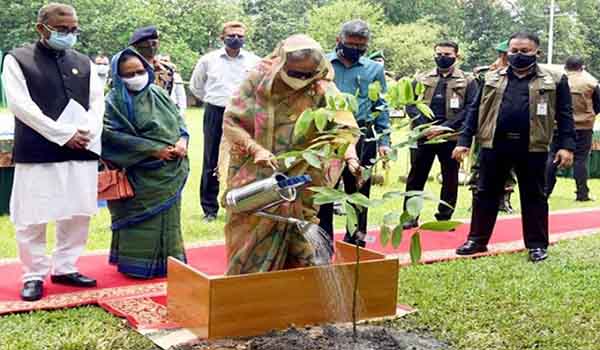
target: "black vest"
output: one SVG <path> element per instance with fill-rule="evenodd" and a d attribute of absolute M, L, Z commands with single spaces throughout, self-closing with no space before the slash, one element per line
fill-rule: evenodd
<path fill-rule="evenodd" d="M 15 49 L 9 53 L 16 59 L 24 75 L 29 93 L 32 99 L 46 116 L 56 121 L 68 103 L 71 98 L 89 110 L 90 80 L 90 61 L 88 57 L 73 50 L 57 51 L 47 48 L 39 42 L 24 47 Z M 14 156 L 15 163 L 40 163 L 61 162 L 75 160 L 94 160 L 99 157 L 90 151 L 74 150 L 66 146 L 61 146 L 48 140 L 15 117 Z"/>

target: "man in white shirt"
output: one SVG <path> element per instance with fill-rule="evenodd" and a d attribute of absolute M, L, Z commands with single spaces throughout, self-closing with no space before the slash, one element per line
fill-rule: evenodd
<path fill-rule="evenodd" d="M 15 226 L 19 252 L 24 271 L 21 298 L 26 301 L 39 300 L 43 295 L 43 284 L 48 273 L 52 272 L 51 282 L 81 287 L 96 287 L 96 281 L 80 274 L 75 263 L 84 250 L 88 234 L 90 217 L 97 212 L 97 160 L 100 153 L 100 140 L 104 110 L 103 88 L 94 65 L 89 58 L 72 49 L 77 40 L 79 29 L 75 9 L 68 5 L 52 3 L 40 8 L 36 28 L 41 37 L 38 42 L 11 51 L 6 58 L 2 78 L 6 91 L 8 108 L 15 116 L 15 179 L 12 190 L 10 216 Z M 46 224 L 51 221 L 56 221 L 56 247 L 52 260 L 46 255 Z"/>
<path fill-rule="evenodd" d="M 243 49 L 246 30 L 245 25 L 239 22 L 228 22 L 223 24 L 223 28 L 220 38 L 224 43 L 224 48 L 209 53 L 200 58 L 191 77 L 190 90 L 199 100 L 204 102 L 205 108 L 203 125 L 204 139 L 204 150 L 203 167 L 200 191 L 201 203 L 205 221 L 210 222 L 216 219 L 219 207 L 218 202 L 219 183 L 216 171 L 218 161 L 222 130 L 223 115 L 225 108 L 234 92 L 247 76 L 248 71 L 258 64 L 260 58 L 254 54 Z"/>
<path fill-rule="evenodd" d="M 96 70 L 103 87 L 106 87 L 108 81 L 110 70 L 110 62 L 108 57 L 104 55 L 99 54 L 94 57 L 94 61 Z"/>

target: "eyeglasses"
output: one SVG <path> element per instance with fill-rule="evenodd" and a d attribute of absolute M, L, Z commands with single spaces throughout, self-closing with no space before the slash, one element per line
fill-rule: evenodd
<path fill-rule="evenodd" d="M 345 42 L 343 42 L 343 45 L 349 48 L 355 49 L 363 51 L 367 51 L 369 47 L 369 45 L 367 44 L 349 44 Z"/>
<path fill-rule="evenodd" d="M 316 76 L 319 72 L 319 71 L 306 72 L 294 70 L 286 70 L 287 75 L 293 78 L 295 78 L 303 80 L 307 80 L 312 78 Z"/>
<path fill-rule="evenodd" d="M 79 35 L 81 34 L 81 30 L 79 27 L 75 27 L 71 28 L 62 26 L 55 27 L 45 24 L 42 25 L 49 31 L 53 32 L 57 32 L 61 34 L 70 34 Z"/>

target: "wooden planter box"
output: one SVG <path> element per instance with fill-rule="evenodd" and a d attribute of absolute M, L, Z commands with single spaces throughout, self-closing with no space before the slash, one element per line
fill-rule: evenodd
<path fill-rule="evenodd" d="M 235 276 L 209 276 L 173 258 L 169 258 L 168 273 L 168 317 L 203 338 L 211 339 L 215 338 L 259 335 L 275 329 L 284 329 L 292 325 L 300 326 L 351 321 L 352 287 L 354 276 L 355 247 L 342 242 L 336 242 L 336 263 L 329 267 L 313 267 Z M 359 318 L 362 320 L 396 315 L 399 264 L 397 259 L 388 258 L 377 252 L 361 248 L 359 287 L 361 303 Z M 345 292 L 337 305 L 346 305 L 341 311 L 327 302 L 321 281 L 332 276 L 331 271 L 346 276 Z M 328 273 L 322 269 L 330 269 Z"/>

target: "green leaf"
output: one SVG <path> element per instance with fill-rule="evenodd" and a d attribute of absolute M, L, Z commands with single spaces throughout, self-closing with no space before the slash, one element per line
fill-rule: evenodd
<path fill-rule="evenodd" d="M 294 138 L 298 138 L 306 135 L 314 118 L 313 112 L 310 110 L 305 110 L 300 116 L 297 120 L 295 124 L 294 131 Z"/>
<path fill-rule="evenodd" d="M 298 158 L 294 157 L 288 157 L 284 159 L 284 163 L 285 167 L 289 169 L 293 164 L 296 160 Z"/>
<path fill-rule="evenodd" d="M 302 155 L 303 159 L 305 159 L 310 166 L 320 169 L 322 168 L 321 162 L 316 154 L 312 152 L 304 152 Z"/>
<path fill-rule="evenodd" d="M 390 241 L 391 233 L 389 226 L 386 225 L 382 225 L 380 231 L 380 235 L 381 245 L 382 247 L 386 247 Z"/>
<path fill-rule="evenodd" d="M 367 180 L 371 178 L 373 172 L 373 168 L 372 167 L 370 168 L 364 169 L 361 175 L 362 175 L 362 180 L 366 182 Z"/>
<path fill-rule="evenodd" d="M 400 219 L 400 223 L 403 224 L 408 222 L 412 220 L 414 220 L 413 219 L 408 212 L 404 211 L 401 215 Z"/>
<path fill-rule="evenodd" d="M 411 196 L 406 202 L 406 210 L 411 217 L 415 218 L 419 216 L 422 210 L 424 205 L 424 201 L 423 197 L 417 196 Z"/>
<path fill-rule="evenodd" d="M 417 232 L 415 232 L 411 238 L 410 251 L 410 255 L 412 263 L 415 264 L 419 262 L 421 258 L 422 254 L 421 242 L 420 238 L 420 234 L 417 230 Z"/>
<path fill-rule="evenodd" d="M 327 108 L 333 110 L 337 109 L 336 108 L 335 96 L 331 95 L 327 95 L 326 98 L 327 104 Z"/>
<path fill-rule="evenodd" d="M 348 197 L 349 202 L 361 207 L 365 208 L 369 208 L 370 204 L 369 198 L 365 196 L 365 195 L 359 192 L 356 192 Z"/>
<path fill-rule="evenodd" d="M 401 224 L 397 224 L 393 230 L 392 235 L 392 246 L 396 249 L 399 247 L 402 241 L 403 235 L 403 225 Z"/>
<path fill-rule="evenodd" d="M 462 222 L 456 221 L 433 221 L 424 223 L 420 226 L 420 230 L 424 230 L 438 232 L 446 232 L 455 229 L 461 225 L 462 225 Z"/>
<path fill-rule="evenodd" d="M 384 225 L 395 226 L 398 221 L 400 217 L 400 214 L 398 213 L 393 212 L 385 214 L 383 219 Z"/>
<path fill-rule="evenodd" d="M 320 131 L 324 131 L 328 121 L 328 115 L 322 111 L 320 110 L 321 111 L 314 112 L 314 115 L 315 125 L 319 132 Z"/>
<path fill-rule="evenodd" d="M 348 232 L 353 233 L 354 233 L 358 224 L 358 220 L 356 211 L 354 207 L 346 201 L 345 200 L 344 205 L 346 213 L 346 225 Z"/>
<path fill-rule="evenodd" d="M 433 111 L 431 109 L 427 104 L 420 102 L 415 104 L 416 107 L 425 117 L 429 119 L 433 119 L 434 115 Z"/>
<path fill-rule="evenodd" d="M 316 205 L 320 205 L 332 203 L 344 199 L 344 195 L 340 196 L 323 194 L 315 194 L 313 197 L 313 203 Z"/>
<path fill-rule="evenodd" d="M 345 192 L 333 188 L 327 187 L 309 187 L 308 189 L 313 192 L 318 193 L 324 194 L 332 196 L 337 195 L 341 195 L 346 196 Z"/>
<path fill-rule="evenodd" d="M 385 201 L 381 199 L 371 199 L 370 202 L 370 208 L 375 208 L 380 206 L 386 203 L 385 202 Z"/>
<path fill-rule="evenodd" d="M 418 96 L 423 96 L 425 92 L 426 88 L 424 84 L 420 81 L 416 83 L 415 90 L 415 94 Z"/>
<path fill-rule="evenodd" d="M 375 102 L 379 100 L 381 91 L 382 91 L 381 83 L 379 81 L 375 81 L 368 86 L 368 97 L 371 101 Z"/>

